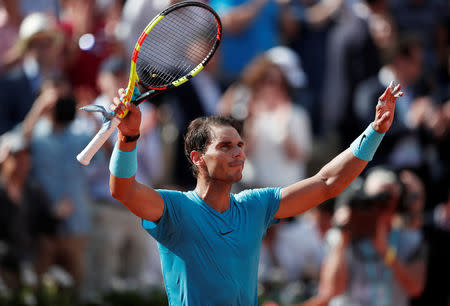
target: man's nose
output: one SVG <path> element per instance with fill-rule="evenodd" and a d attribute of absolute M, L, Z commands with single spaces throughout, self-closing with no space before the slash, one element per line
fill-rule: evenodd
<path fill-rule="evenodd" d="M 245 154 L 243 148 L 239 147 L 236 147 L 233 152 L 233 157 L 236 158 L 240 158 L 238 157 L 245 158 Z"/>

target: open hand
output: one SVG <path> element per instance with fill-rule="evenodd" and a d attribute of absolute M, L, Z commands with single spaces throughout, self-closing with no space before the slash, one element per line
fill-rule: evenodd
<path fill-rule="evenodd" d="M 384 133 L 388 131 L 393 122 L 395 107 L 395 103 L 398 97 L 403 96 L 403 92 L 401 90 L 401 85 L 399 84 L 395 86 L 392 80 L 390 84 L 386 89 L 384 93 L 380 97 L 376 108 L 376 112 L 375 119 L 373 125 L 374 130 L 380 133 Z"/>

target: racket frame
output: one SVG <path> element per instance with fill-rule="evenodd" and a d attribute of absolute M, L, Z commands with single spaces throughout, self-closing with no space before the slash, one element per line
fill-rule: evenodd
<path fill-rule="evenodd" d="M 131 60 L 129 80 L 126 91 L 126 96 L 123 98 L 122 103 L 130 102 L 136 105 L 166 90 L 177 87 L 185 83 L 200 72 L 206 65 L 212 57 L 219 46 L 221 41 L 222 31 L 222 26 L 219 15 L 210 7 L 204 3 L 193 1 L 185 1 L 173 5 L 167 8 L 153 18 L 143 31 L 140 36 L 134 48 Z M 144 93 L 133 99 L 136 95 L 134 91 L 139 82 L 139 77 L 136 71 L 137 60 L 140 49 L 145 39 L 157 23 L 161 21 L 166 16 L 173 11 L 186 6 L 196 6 L 201 7 L 209 11 L 214 17 L 217 23 L 217 36 L 212 48 L 206 57 L 195 67 L 185 75 L 170 83 L 159 87 L 148 87 Z M 120 123 L 123 118 L 128 114 L 128 109 L 121 114 L 116 115 L 109 124 L 105 124 L 81 153 L 77 155 L 77 160 L 84 165 L 88 165 L 95 154 L 112 134 Z"/>

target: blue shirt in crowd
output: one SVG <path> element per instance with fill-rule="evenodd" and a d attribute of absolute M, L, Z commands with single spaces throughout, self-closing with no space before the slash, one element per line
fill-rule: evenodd
<path fill-rule="evenodd" d="M 238 33 L 224 33 L 220 49 L 220 53 L 222 57 L 221 61 L 225 74 L 232 77 L 238 77 L 244 67 L 257 55 L 279 44 L 279 7 L 276 1 L 268 1 L 257 15 L 248 25 L 245 29 Z M 246 5 L 250 0 L 211 0 L 210 4 L 217 12 L 220 16 L 224 16 L 234 9 L 242 5 Z"/>
<path fill-rule="evenodd" d="M 65 199 L 70 201 L 74 211 L 65 219 L 60 222 L 57 231 L 59 235 L 80 235 L 88 233 L 90 229 L 89 197 L 87 191 L 87 177 L 86 168 L 77 161 L 75 157 L 90 141 L 89 135 L 76 135 L 68 128 L 57 132 L 53 130 L 50 123 L 45 120 L 40 120 L 34 129 L 31 147 L 32 155 L 32 175 L 44 188 L 50 199 L 54 209 Z"/>
<path fill-rule="evenodd" d="M 194 191 L 184 192 L 164 190 L 158 190 L 164 201 L 164 211 L 160 220 L 156 223 L 144 219 L 142 225 L 158 242 L 161 261 L 166 290 L 170 305 L 257 305 L 257 286 L 258 268 L 260 249 L 263 237 L 279 207 L 281 195 L 281 188 L 266 188 L 262 189 L 247 190 L 235 195 L 231 193 L 230 206 L 224 213 L 216 211 L 203 201 Z"/>

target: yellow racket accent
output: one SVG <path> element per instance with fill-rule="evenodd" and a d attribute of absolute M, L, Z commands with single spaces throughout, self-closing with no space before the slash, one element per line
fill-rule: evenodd
<path fill-rule="evenodd" d="M 126 91 L 126 95 L 122 101 L 124 104 L 128 101 L 131 101 L 136 84 L 139 80 L 139 78 L 136 72 L 136 64 L 133 60 L 131 63 L 130 70 L 130 75 L 128 85 Z M 127 114 L 129 110 L 126 110 L 121 114 L 118 116 L 123 119 Z"/>
<path fill-rule="evenodd" d="M 189 74 L 190 77 L 186 76 L 183 77 L 171 83 L 176 87 L 181 85 L 186 82 L 191 78 L 198 74 L 204 68 L 203 64 L 199 64 L 197 67 L 192 70 Z"/>
<path fill-rule="evenodd" d="M 163 17 L 164 19 L 165 15 L 158 14 L 160 15 L 156 15 L 152 20 L 146 27 L 143 32 L 146 32 L 148 34 L 158 21 L 159 22 Z"/>

